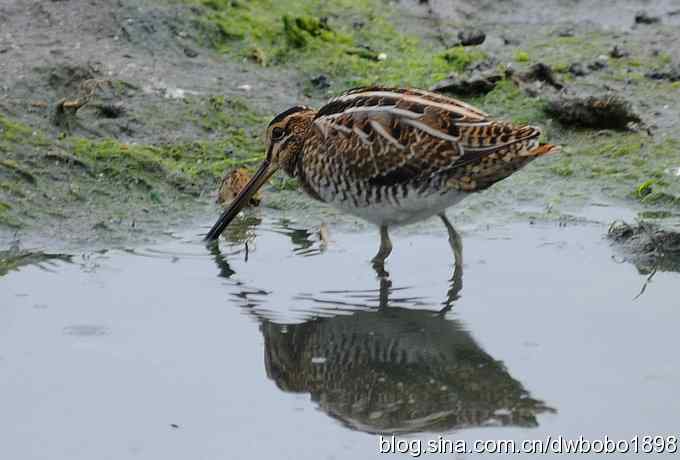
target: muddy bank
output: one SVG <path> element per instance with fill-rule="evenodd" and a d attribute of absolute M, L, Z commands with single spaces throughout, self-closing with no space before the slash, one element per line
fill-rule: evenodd
<path fill-rule="evenodd" d="M 659 229 L 659 225 L 642 221 L 636 224 L 630 224 L 623 222 L 615 222 L 608 231 L 608 237 L 616 246 L 624 261 L 634 264 L 641 274 L 652 274 L 658 271 L 680 272 L 680 232 L 671 230 Z"/>
<path fill-rule="evenodd" d="M 4 73 L 0 88 L 0 236 L 3 241 L 69 241 L 75 244 L 114 244 L 135 239 L 154 239 L 160 231 L 214 211 L 214 194 L 226 169 L 254 164 L 262 155 L 261 132 L 272 114 L 297 102 L 314 105 L 350 87 L 367 84 L 404 85 L 429 88 L 451 78 L 466 79 L 469 74 L 489 72 L 497 77 L 482 80 L 483 91 L 459 96 L 498 117 L 544 126 L 546 139 L 564 145 L 561 155 L 537 163 L 480 196 L 469 200 L 459 212 L 462 220 L 483 213 L 492 220 L 558 219 L 582 213 L 583 209 L 603 202 L 632 209 L 638 213 L 656 212 L 662 226 L 677 223 L 680 192 L 679 83 L 671 77 L 680 60 L 678 21 L 673 2 L 624 2 L 610 15 L 611 5 L 584 0 L 565 6 L 558 1 L 546 8 L 534 8 L 529 0 L 512 1 L 513 9 L 490 1 L 473 7 L 464 2 L 363 0 L 326 3 L 317 0 L 237 3 L 222 0 L 47 2 L 25 8 L 20 0 L 11 0 L 0 5 L 0 55 Z M 641 121 L 622 131 L 582 128 L 559 122 L 548 104 L 561 94 L 581 98 L 618 96 Z M 293 181 L 278 180 L 265 194 L 262 205 L 295 209 L 305 201 L 278 192 L 296 187 Z M 640 9 L 659 21 L 635 21 Z"/>

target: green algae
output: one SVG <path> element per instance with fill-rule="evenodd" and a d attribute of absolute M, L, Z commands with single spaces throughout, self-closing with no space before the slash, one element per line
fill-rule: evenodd
<path fill-rule="evenodd" d="M 545 104 L 540 98 L 527 96 L 511 79 L 504 79 L 497 83 L 493 90 L 484 96 L 471 99 L 469 102 L 480 107 L 492 116 L 509 120 L 519 124 L 523 124 L 536 123 L 545 119 L 543 112 Z"/>
<path fill-rule="evenodd" d="M 22 144 L 36 146 L 44 146 L 49 144 L 47 138 L 41 133 L 24 124 L 10 120 L 7 116 L 0 114 L 0 151 L 8 151 L 13 144 Z"/>
<path fill-rule="evenodd" d="M 253 157 L 249 148 L 243 148 L 240 140 L 227 139 L 219 141 L 197 141 L 177 144 L 159 145 L 143 145 L 123 144 L 113 139 L 95 140 L 80 138 L 68 138 L 64 141 L 70 145 L 75 156 L 89 163 L 95 172 L 110 179 L 142 187 L 149 190 L 154 189 L 154 183 L 170 181 L 178 190 L 194 194 L 213 186 L 226 169 L 258 161 L 260 157 Z"/>
<path fill-rule="evenodd" d="M 680 185 L 670 177 L 669 171 L 678 166 L 678 155 L 672 153 L 678 144 L 676 139 L 655 140 L 645 134 L 632 132 L 626 133 L 577 131 L 572 133 L 558 133 L 559 138 L 565 139 L 563 151 L 548 169 L 553 174 L 563 177 L 567 176 L 578 183 L 587 184 L 589 189 L 605 193 L 616 199 L 632 198 L 646 205 L 680 205 Z"/>
<path fill-rule="evenodd" d="M 343 87 L 376 84 L 427 87 L 452 72 L 463 70 L 471 64 L 484 59 L 487 55 L 480 51 L 457 47 L 447 50 L 425 41 L 418 37 L 399 33 L 381 1 L 371 0 L 324 2 L 305 0 L 298 2 L 278 2 L 263 0 L 236 3 L 224 0 L 204 0 L 199 2 L 208 8 L 201 17 L 208 29 L 220 31 L 211 36 L 212 45 L 222 52 L 252 59 L 254 50 L 267 59 L 256 58 L 259 63 L 293 66 L 306 74 L 324 73 L 329 75 Z"/>
<path fill-rule="evenodd" d="M 259 131 L 255 132 L 256 128 L 263 129 L 269 119 L 254 112 L 242 98 L 227 98 L 221 94 L 206 98 L 188 97 L 184 100 L 187 107 L 183 117 L 183 122 L 192 122 L 210 133 L 217 133 L 223 137 L 229 137 L 233 140 L 238 139 L 239 147 L 251 151 L 254 147 L 253 142 L 247 139 L 259 138 Z"/>
<path fill-rule="evenodd" d="M 517 50 L 514 54 L 514 58 L 517 62 L 524 63 L 529 62 L 530 60 L 530 56 L 528 52 L 520 50 Z"/>
<path fill-rule="evenodd" d="M 462 46 L 457 46 L 442 52 L 441 57 L 451 66 L 454 71 L 461 72 L 474 63 L 486 59 L 488 56 L 484 52 L 472 49 L 471 51 Z"/>

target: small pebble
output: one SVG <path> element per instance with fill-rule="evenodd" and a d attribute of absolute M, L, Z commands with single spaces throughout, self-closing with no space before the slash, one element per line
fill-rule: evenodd
<path fill-rule="evenodd" d="M 190 58 L 194 58 L 198 56 L 198 52 L 188 47 L 185 47 L 184 50 L 183 49 L 185 55 Z"/>
<path fill-rule="evenodd" d="M 330 81 L 328 77 L 324 74 L 320 74 L 310 80 L 313 86 L 319 89 L 326 89 L 330 87 Z"/>
<path fill-rule="evenodd" d="M 591 70 L 596 71 L 604 69 L 608 67 L 608 60 L 606 56 L 599 56 L 596 60 L 588 64 L 588 68 Z"/>
<path fill-rule="evenodd" d="M 612 48 L 609 54 L 612 58 L 616 58 L 616 59 L 625 57 L 629 56 L 629 52 L 626 50 L 617 45 Z"/>
<path fill-rule="evenodd" d="M 474 46 L 482 44 L 486 38 L 486 34 L 482 30 L 476 29 L 465 29 L 458 32 L 458 38 L 461 46 Z"/>
<path fill-rule="evenodd" d="M 635 15 L 635 23 L 638 24 L 654 24 L 660 22 L 660 18 L 659 17 L 648 15 L 650 14 L 645 11 L 638 11 Z"/>
<path fill-rule="evenodd" d="M 582 63 L 573 63 L 569 66 L 568 70 L 573 76 L 580 77 L 585 76 L 589 73 Z"/>
<path fill-rule="evenodd" d="M 501 37 L 504 45 L 517 46 L 521 43 L 518 39 L 510 37 L 506 35 L 502 36 Z"/>

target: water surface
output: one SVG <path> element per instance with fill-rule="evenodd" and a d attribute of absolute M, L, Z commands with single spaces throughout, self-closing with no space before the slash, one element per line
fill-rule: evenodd
<path fill-rule="evenodd" d="M 233 228 L 219 247 L 205 248 L 196 229 L 154 246 L 76 254 L 22 266 L 0 277 L 0 457 L 23 459 L 187 459 L 360 459 L 377 457 L 377 432 L 395 432 L 407 439 L 432 439 L 443 433 L 449 439 L 538 439 L 547 436 L 629 438 L 637 434 L 678 434 L 680 372 L 677 367 L 678 273 L 657 273 L 642 296 L 634 300 L 646 278 L 631 265 L 618 261 L 602 235 L 607 229 L 601 225 L 515 224 L 487 229 L 462 228 L 465 259 L 461 290 L 451 288 L 452 258 L 444 230 L 438 221 L 393 233 L 395 249 L 387 267 L 391 283 L 379 283 L 368 261 L 378 247 L 375 231 L 353 231 L 330 225 L 330 243 L 319 242 L 316 226 L 252 216 Z"/>

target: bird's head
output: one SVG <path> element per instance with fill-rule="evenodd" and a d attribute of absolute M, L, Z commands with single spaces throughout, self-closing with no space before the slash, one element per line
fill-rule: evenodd
<path fill-rule="evenodd" d="M 220 217 L 206 236 L 207 241 L 216 240 L 224 230 L 240 211 L 278 169 L 282 169 L 291 176 L 295 175 L 296 165 L 301 155 L 305 138 L 311 126 L 316 111 L 306 106 L 295 106 L 275 116 L 268 125 L 266 132 L 266 157 L 257 171 Z"/>
<path fill-rule="evenodd" d="M 311 108 L 304 106 L 295 106 L 281 113 L 274 117 L 267 127 L 266 134 L 267 156 L 265 161 L 269 161 L 271 167 L 282 169 L 291 176 L 295 176 L 295 168 L 302 151 L 304 141 L 313 119 L 316 112 Z"/>

